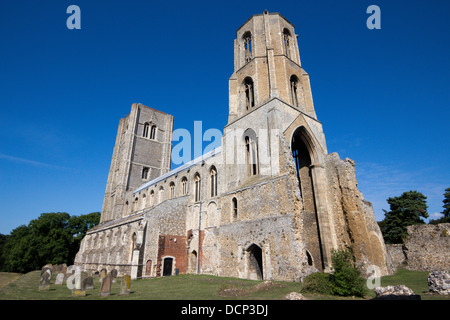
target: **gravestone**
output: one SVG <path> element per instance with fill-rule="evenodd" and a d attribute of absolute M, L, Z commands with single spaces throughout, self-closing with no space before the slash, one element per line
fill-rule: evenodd
<path fill-rule="evenodd" d="M 63 273 L 58 273 L 55 281 L 55 285 L 62 285 L 65 277 L 65 274 Z"/>
<path fill-rule="evenodd" d="M 47 265 L 45 266 L 41 269 L 40 275 L 41 273 L 41 277 L 45 272 L 49 271 L 47 272 L 50 272 L 50 276 L 51 278 L 53 268 L 51 268 Z"/>
<path fill-rule="evenodd" d="M 120 293 L 121 295 L 125 295 L 130 293 L 130 282 L 131 278 L 130 275 L 125 275 L 123 276 L 122 277 L 121 284 L 121 288 Z"/>
<path fill-rule="evenodd" d="M 50 285 L 51 271 L 48 269 L 42 273 L 40 278 L 39 289 L 40 291 L 45 290 L 50 290 Z"/>
<path fill-rule="evenodd" d="M 111 274 L 106 274 L 102 281 L 99 295 L 102 297 L 107 296 L 109 296 L 111 292 L 112 281 L 112 277 Z"/>
<path fill-rule="evenodd" d="M 117 270 L 116 269 L 112 269 L 110 273 L 111 273 L 112 277 L 112 283 L 116 283 L 117 274 L 118 274 Z"/>
<path fill-rule="evenodd" d="M 103 279 L 105 278 L 107 274 L 107 270 L 103 268 L 104 269 L 101 269 L 99 278 L 99 282 L 102 283 Z"/>
<path fill-rule="evenodd" d="M 78 272 L 75 272 L 74 286 L 72 290 L 72 295 L 75 296 L 85 296 L 86 294 L 85 284 L 85 280 L 87 277 L 85 272 L 81 272 L 77 271 Z"/>
<path fill-rule="evenodd" d="M 90 290 L 94 289 L 94 282 L 92 277 L 90 276 L 89 276 L 84 279 L 84 286 L 85 290 Z"/>

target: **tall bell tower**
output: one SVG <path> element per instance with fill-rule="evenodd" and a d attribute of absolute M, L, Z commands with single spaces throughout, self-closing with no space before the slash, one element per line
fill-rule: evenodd
<path fill-rule="evenodd" d="M 293 25 L 279 13 L 270 13 L 266 11 L 262 14 L 254 15 L 243 24 L 237 31 L 237 36 L 234 42 L 234 72 L 229 80 L 229 123 L 243 116 L 273 98 L 279 99 L 311 117 L 316 119 L 310 86 L 309 75 L 302 69 L 297 39 Z"/>

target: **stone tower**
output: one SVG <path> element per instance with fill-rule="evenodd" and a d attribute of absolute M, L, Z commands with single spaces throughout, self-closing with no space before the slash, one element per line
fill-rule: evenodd
<path fill-rule="evenodd" d="M 363 264 L 375 263 L 385 269 L 384 244 L 373 214 L 371 204 L 365 201 L 358 189 L 354 171 L 354 162 L 349 159 L 342 161 L 337 154 L 328 154 L 322 123 L 317 118 L 313 102 L 309 78 L 301 63 L 297 39 L 293 24 L 280 14 L 266 12 L 250 17 L 237 31 L 234 46 L 234 71 L 229 80 L 229 112 L 228 123 L 224 129 L 222 148 L 226 173 L 225 177 L 227 188 L 231 190 L 240 190 L 251 185 L 256 186 L 269 180 L 274 181 L 288 179 L 286 186 L 276 192 L 290 199 L 292 220 L 295 236 L 301 245 L 300 253 L 311 267 L 321 270 L 330 270 L 332 250 L 344 247 L 352 247 L 358 260 Z M 276 214 L 284 215 L 283 209 Z"/>
<path fill-rule="evenodd" d="M 119 219 L 137 210 L 132 194 L 135 189 L 144 183 L 170 171 L 173 127 L 173 116 L 141 104 L 135 103 L 126 117 L 120 120 L 109 173 L 106 188 L 101 218 L 101 222 Z"/>

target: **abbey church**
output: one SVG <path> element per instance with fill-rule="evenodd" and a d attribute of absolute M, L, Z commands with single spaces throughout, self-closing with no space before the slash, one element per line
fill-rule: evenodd
<path fill-rule="evenodd" d="M 174 116 L 141 104 L 133 104 L 128 115 L 120 120 L 107 182 L 100 224 L 88 231 L 74 262 L 85 270 L 116 269 L 121 274 L 131 274 L 132 278 L 166 276 L 190 273 L 254 279 L 296 281 L 315 271 L 330 271 L 332 251 L 351 247 L 357 263 L 364 270 L 373 265 L 377 266 L 383 274 L 387 274 L 387 255 L 382 235 L 376 222 L 372 206 L 357 188 L 354 162 L 349 159 L 341 160 L 337 153 L 328 153 L 321 122 L 316 117 L 308 75 L 302 67 L 294 25 L 280 14 L 264 12 L 250 17 L 237 31 L 234 43 L 234 71 L 229 80 L 229 109 L 228 124 L 224 127 L 221 146 L 171 171 L 172 139 Z"/>

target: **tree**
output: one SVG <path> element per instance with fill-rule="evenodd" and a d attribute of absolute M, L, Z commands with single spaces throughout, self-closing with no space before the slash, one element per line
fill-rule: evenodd
<path fill-rule="evenodd" d="M 443 204 L 444 203 L 443 207 L 444 209 L 441 213 L 445 216 L 435 220 L 430 220 L 429 223 L 430 224 L 446 223 L 450 223 L 450 188 L 449 188 L 445 189 Z"/>
<path fill-rule="evenodd" d="M 2 258 L 3 267 L 6 271 L 24 273 L 33 270 L 39 269 L 44 265 L 48 263 L 57 264 L 67 263 L 72 265 L 81 242 L 88 229 L 98 224 L 101 215 L 98 212 L 85 215 L 71 217 L 68 213 L 62 212 L 56 213 L 42 213 L 38 219 L 31 220 L 27 226 L 23 225 L 13 230 L 6 240 L 1 254 Z"/>
<path fill-rule="evenodd" d="M 415 191 L 408 191 L 410 192 L 405 192 L 400 196 L 386 199 L 390 206 L 390 211 L 383 210 L 385 214 L 385 219 L 380 224 L 380 226 L 385 242 L 393 244 L 398 243 L 403 243 L 403 241 L 407 235 L 407 226 L 417 224 L 422 224 L 425 222 L 420 218 L 428 218 L 428 215 L 426 201 L 427 198 L 422 193 Z"/>
<path fill-rule="evenodd" d="M 332 295 L 347 296 L 355 296 L 362 297 L 365 291 L 364 284 L 364 280 L 361 275 L 360 271 L 355 265 L 355 260 L 351 250 L 349 249 L 338 251 L 333 249 L 332 256 L 332 266 L 333 270 L 328 279 L 330 291 Z"/>

